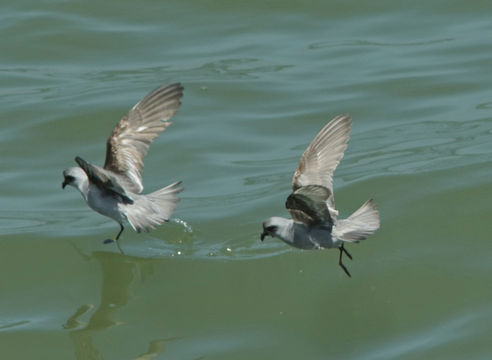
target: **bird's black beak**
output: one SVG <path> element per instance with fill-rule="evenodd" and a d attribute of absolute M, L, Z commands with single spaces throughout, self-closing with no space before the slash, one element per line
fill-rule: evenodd
<path fill-rule="evenodd" d="M 269 233 L 265 231 L 264 230 L 260 237 L 261 241 L 264 241 L 264 238 L 269 235 Z"/>
<path fill-rule="evenodd" d="M 62 189 L 64 189 L 68 183 L 66 179 L 65 178 L 62 184 Z"/>

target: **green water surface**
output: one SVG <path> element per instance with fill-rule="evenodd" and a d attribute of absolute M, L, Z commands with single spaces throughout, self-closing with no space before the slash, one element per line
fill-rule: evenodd
<path fill-rule="evenodd" d="M 163 1 L 23 1 L 0 4 L 0 359 L 159 359 L 490 359 L 492 355 L 492 223 L 491 195 L 492 191 L 492 3 L 481 1 L 376 1 Z M 191 227 L 173 221 L 145 235 L 126 230 L 120 241 L 126 255 L 102 241 L 117 234 L 118 224 L 91 211 L 74 189 L 61 190 L 62 170 L 73 165 L 76 154 L 95 164 L 103 164 L 106 138 L 119 118 L 149 91 L 159 85 L 179 81 L 185 86 L 183 103 L 170 128 L 152 145 L 145 161 L 144 185 L 149 192 L 181 179 L 186 187 L 174 216 Z M 349 146 L 335 174 L 335 193 L 341 216 L 347 216 L 373 196 L 381 211 L 381 229 L 366 242 L 348 246 L 354 261 L 345 260 L 353 276 L 350 280 L 338 266 L 338 251 L 299 251 L 271 238 L 260 243 L 261 222 L 270 215 L 288 216 L 284 204 L 298 159 L 315 134 L 335 115 L 348 112 L 354 118 Z"/>

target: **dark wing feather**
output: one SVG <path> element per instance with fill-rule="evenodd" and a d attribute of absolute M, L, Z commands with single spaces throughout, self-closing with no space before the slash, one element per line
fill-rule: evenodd
<path fill-rule="evenodd" d="M 299 188 L 287 197 L 286 206 L 295 221 L 304 223 L 309 226 L 312 226 L 327 222 L 332 223 L 332 220 L 326 203 L 331 194 L 330 190 L 322 186 L 316 185 L 311 185 Z"/>
<path fill-rule="evenodd" d="M 75 160 L 77 163 L 84 171 L 87 175 L 91 183 L 97 186 L 104 191 L 107 191 L 116 194 L 120 196 L 123 202 L 131 204 L 133 203 L 133 200 L 129 194 L 125 190 L 125 185 L 120 183 L 121 179 L 118 178 L 117 175 L 111 173 L 97 166 L 91 164 L 79 157 L 76 157 Z"/>
<path fill-rule="evenodd" d="M 107 141 L 107 148 L 104 169 L 114 172 L 128 179 L 127 190 L 137 193 L 143 191 L 143 186 L 141 177 L 141 173 L 143 166 L 143 158 L 146 154 L 150 145 L 160 132 L 164 131 L 172 123 L 168 121 L 176 112 L 181 104 L 180 100 L 183 93 L 183 87 L 178 83 L 166 86 L 162 86 L 152 91 L 133 107 L 117 124 Z"/>

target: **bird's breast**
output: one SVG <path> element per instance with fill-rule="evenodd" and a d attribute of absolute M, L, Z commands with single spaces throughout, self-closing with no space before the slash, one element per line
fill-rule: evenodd
<path fill-rule="evenodd" d="M 121 213 L 119 209 L 119 203 L 117 198 L 106 192 L 102 191 L 96 186 L 90 184 L 87 200 L 88 205 L 94 210 L 99 213 L 103 215 L 111 218 L 121 223 L 124 218 Z"/>

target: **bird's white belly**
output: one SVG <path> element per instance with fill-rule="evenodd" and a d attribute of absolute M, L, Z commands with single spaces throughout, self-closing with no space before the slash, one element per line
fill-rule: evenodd
<path fill-rule="evenodd" d="M 120 223 L 124 222 L 124 218 L 119 208 L 119 204 L 117 200 L 113 197 L 106 194 L 101 191 L 95 186 L 90 186 L 88 194 L 87 202 L 90 207 L 97 212 L 103 215 L 111 218 Z"/>
<path fill-rule="evenodd" d="M 309 233 L 310 238 L 313 243 L 319 245 L 320 248 L 329 248 L 338 247 L 337 240 L 333 238 L 331 232 L 325 229 L 320 229 L 314 228 L 316 229 L 312 229 Z"/>
<path fill-rule="evenodd" d="M 313 228 L 309 228 L 303 224 L 295 223 L 294 228 L 294 239 L 292 245 L 299 248 L 306 249 L 317 249 L 338 247 L 337 240 L 333 238 L 331 232 L 326 228 L 321 227 Z"/>

